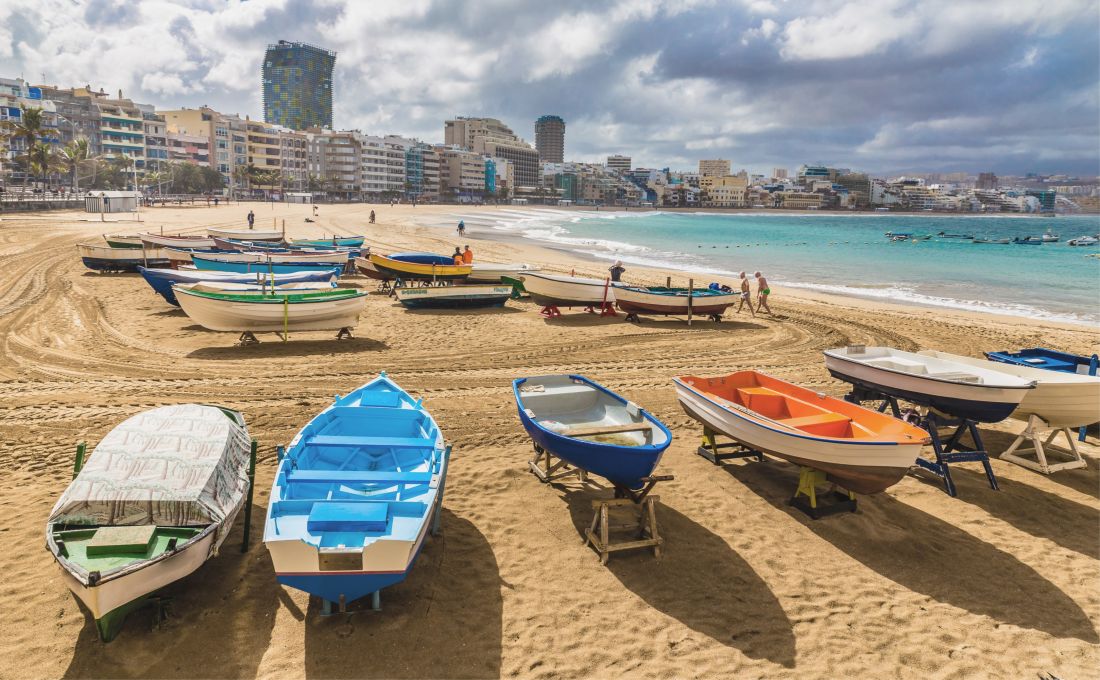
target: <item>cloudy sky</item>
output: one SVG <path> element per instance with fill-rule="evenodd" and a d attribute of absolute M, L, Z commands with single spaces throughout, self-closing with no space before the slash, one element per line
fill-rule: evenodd
<path fill-rule="evenodd" d="M 223 111 L 261 116 L 260 66 L 265 44 L 281 39 L 305 41 L 336 50 L 335 126 L 442 141 L 442 120 L 458 114 L 499 117 L 531 141 L 535 117 L 552 112 L 567 119 L 567 158 L 598 161 L 611 152 L 632 155 L 637 165 L 690 169 L 699 158 L 722 157 L 753 171 L 818 162 L 882 172 L 907 170 L 1100 173 L 1100 2 L 1096 0 L 882 0 L 602 1 L 313 0 L 3 0 L 0 4 L 0 75 L 65 86 L 89 84 L 164 108 L 207 104 Z"/>

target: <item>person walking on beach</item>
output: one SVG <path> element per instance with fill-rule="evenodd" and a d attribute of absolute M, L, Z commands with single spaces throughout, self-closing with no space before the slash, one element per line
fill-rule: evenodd
<path fill-rule="evenodd" d="M 465 225 L 463 220 L 460 220 L 457 227 L 458 234 L 461 236 L 465 234 Z"/>
<path fill-rule="evenodd" d="M 758 298 L 757 309 L 758 313 L 762 307 L 769 315 L 773 314 L 767 302 L 768 295 L 771 293 L 766 278 L 757 270 L 754 274 L 757 281 Z"/>
<path fill-rule="evenodd" d="M 376 218 L 375 211 L 371 210 L 369 218 L 369 222 L 374 225 Z"/>
<path fill-rule="evenodd" d="M 248 225 L 250 230 L 254 228 L 255 217 L 254 213 L 251 209 L 247 215 L 247 219 Z"/>
<path fill-rule="evenodd" d="M 456 246 L 455 251 L 453 255 L 453 261 L 454 265 L 460 265 L 464 264 L 464 260 L 462 252 L 460 248 Z"/>
<path fill-rule="evenodd" d="M 472 264 L 474 255 L 469 245 L 465 245 L 465 250 L 462 254 L 462 259 L 464 264 Z"/>
<path fill-rule="evenodd" d="M 611 281 L 614 282 L 620 282 L 622 274 L 626 271 L 621 261 L 616 261 L 609 269 Z"/>
<path fill-rule="evenodd" d="M 215 196 L 214 199 L 214 207 L 218 207 L 219 203 L 219 197 Z"/>
<path fill-rule="evenodd" d="M 739 275 L 740 281 L 740 300 L 737 313 L 740 313 L 741 309 L 747 304 L 749 310 L 752 316 L 755 317 L 755 313 L 751 299 L 750 283 L 747 278 L 746 272 L 741 271 Z"/>

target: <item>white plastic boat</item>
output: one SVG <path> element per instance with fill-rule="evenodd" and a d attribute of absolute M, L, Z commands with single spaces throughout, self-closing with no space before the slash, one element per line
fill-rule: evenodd
<path fill-rule="evenodd" d="M 932 350 L 924 350 L 918 354 L 968 365 L 1033 382 L 1035 386 L 1033 390 L 1028 390 L 1012 416 L 1024 420 L 1033 414 L 1052 427 L 1078 427 L 1100 421 L 1100 377 L 1021 366 L 956 355 Z"/>
<path fill-rule="evenodd" d="M 1087 235 L 1071 239 L 1067 243 L 1071 246 L 1093 246 L 1100 243 L 1100 239 Z"/>
<path fill-rule="evenodd" d="M 1034 386 L 1033 381 L 986 368 L 885 347 L 854 346 L 824 351 L 827 370 L 835 377 L 846 382 L 920 405 L 928 406 L 946 414 L 979 422 L 998 422 L 1010 416 Z"/>
<path fill-rule="evenodd" d="M 248 229 L 208 228 L 207 231 L 208 236 L 213 237 L 250 241 L 282 241 L 284 236 L 283 231 L 267 231 Z"/>
<path fill-rule="evenodd" d="M 335 267 L 343 267 L 347 262 L 347 253 L 340 251 L 326 251 L 306 252 L 302 251 L 286 252 L 269 252 L 244 251 L 240 252 L 219 252 L 208 257 L 226 262 L 264 263 L 269 261 L 275 263 L 291 262 L 296 263 L 309 262 L 330 264 Z"/>
<path fill-rule="evenodd" d="M 184 404 L 152 409 L 125 420 L 104 437 L 54 507 L 46 524 L 46 546 L 61 568 L 64 582 L 91 611 L 102 639 L 110 640 L 117 632 L 127 612 L 139 606 L 144 597 L 192 573 L 217 552 L 244 503 L 249 484 L 248 474 L 250 439 L 241 414 L 212 406 Z"/>
<path fill-rule="evenodd" d="M 615 290 L 605 280 L 528 272 L 518 276 L 523 282 L 526 290 L 534 301 L 540 305 L 565 307 L 584 306 L 598 306 L 605 302 L 611 304 L 615 303 Z"/>
<path fill-rule="evenodd" d="M 176 297 L 185 313 L 198 324 L 208 329 L 217 331 L 280 332 L 296 330 L 334 330 L 356 327 L 359 315 L 366 307 L 367 293 L 351 289 L 337 289 L 286 295 L 255 295 L 190 291 L 176 288 Z"/>
<path fill-rule="evenodd" d="M 222 281 L 203 281 L 187 284 L 174 284 L 174 288 L 197 292 L 232 293 L 246 295 L 286 295 L 312 291 L 319 291 L 331 290 L 337 287 L 335 282 L 296 282 L 274 285 L 263 283 L 246 283 Z"/>
<path fill-rule="evenodd" d="M 481 282 L 500 283 L 502 276 L 510 276 L 514 277 L 520 274 L 538 271 L 538 269 L 522 263 L 507 264 L 485 263 L 473 263 L 471 272 L 466 279 L 471 282 Z"/>

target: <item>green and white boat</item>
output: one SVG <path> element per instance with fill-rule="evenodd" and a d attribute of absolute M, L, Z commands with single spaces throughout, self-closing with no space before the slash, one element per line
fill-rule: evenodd
<path fill-rule="evenodd" d="M 126 249 L 136 249 L 140 250 L 142 247 L 142 240 L 140 235 L 108 234 L 104 234 L 103 238 L 111 248 Z"/>
<path fill-rule="evenodd" d="M 46 546 L 60 565 L 65 583 L 92 613 L 102 641 L 109 641 L 117 634 L 127 613 L 147 604 L 147 596 L 197 570 L 217 552 L 249 495 L 250 438 L 242 416 L 235 411 L 207 405 L 185 404 L 157 408 L 135 415 L 114 428 L 97 446 L 78 473 L 51 512 L 46 528 Z"/>

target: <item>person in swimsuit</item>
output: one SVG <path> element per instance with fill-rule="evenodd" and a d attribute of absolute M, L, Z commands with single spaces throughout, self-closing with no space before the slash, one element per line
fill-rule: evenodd
<path fill-rule="evenodd" d="M 772 314 L 767 302 L 768 295 L 771 293 L 766 278 L 758 271 L 753 274 L 757 280 L 758 288 L 758 298 L 757 311 L 759 312 L 762 307 L 767 313 Z"/>
<path fill-rule="evenodd" d="M 752 316 L 755 317 L 755 311 L 754 311 L 750 296 L 750 285 L 745 271 L 739 273 L 740 285 L 740 301 L 737 313 L 740 313 L 741 309 L 747 304 L 749 310 Z"/>

